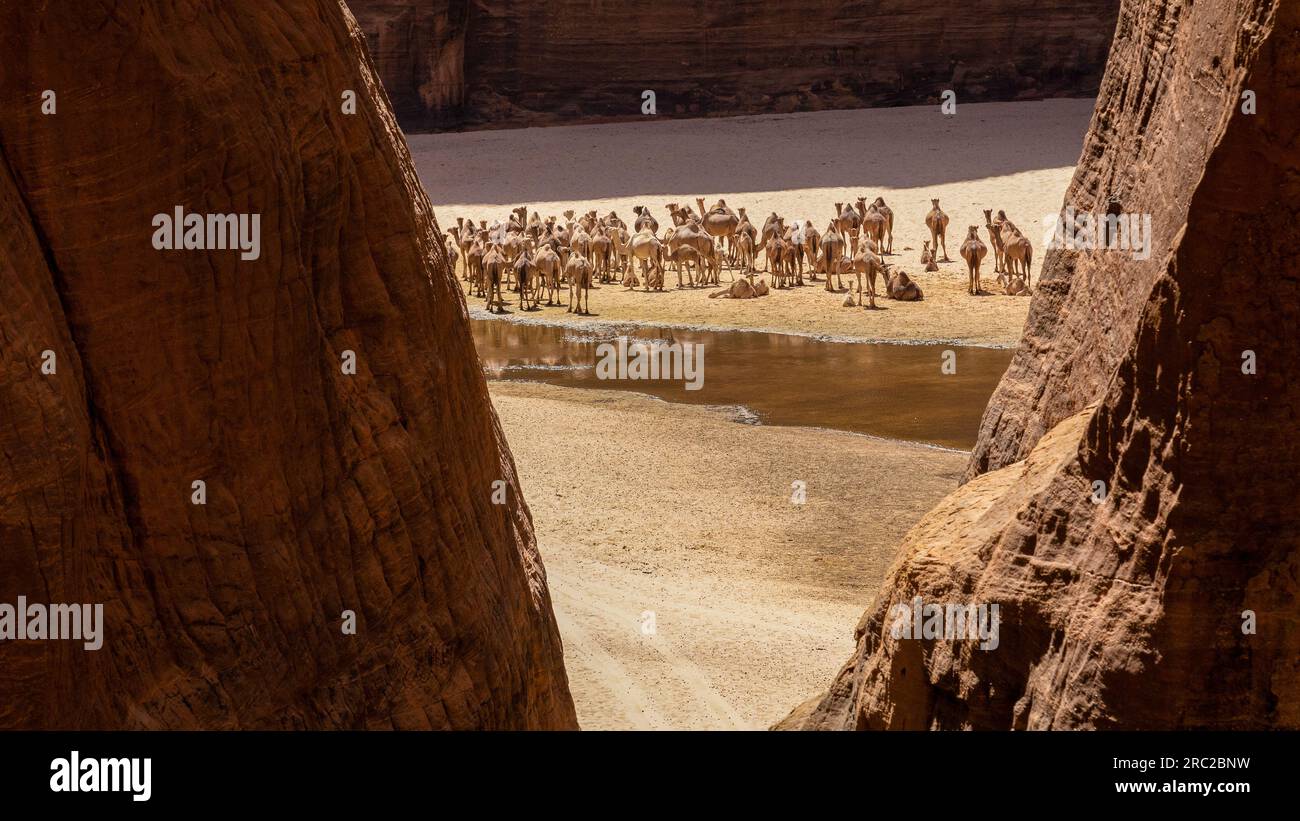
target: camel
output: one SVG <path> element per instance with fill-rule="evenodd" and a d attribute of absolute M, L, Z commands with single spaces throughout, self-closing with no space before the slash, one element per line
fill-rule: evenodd
<path fill-rule="evenodd" d="M 596 234 L 592 236 L 590 246 L 595 276 L 602 282 L 607 282 L 611 280 L 610 267 L 610 259 L 613 253 L 613 243 L 606 233 L 598 229 Z"/>
<path fill-rule="evenodd" d="M 456 242 L 446 243 L 446 250 L 451 270 L 454 276 L 458 265 L 460 254 Z"/>
<path fill-rule="evenodd" d="M 773 234 L 767 241 L 765 247 L 767 270 L 772 273 L 773 287 L 780 289 L 786 287 L 786 269 L 785 265 L 786 251 L 789 244 L 780 234 Z"/>
<path fill-rule="evenodd" d="M 703 256 L 690 244 L 681 244 L 670 251 L 668 258 L 674 265 L 678 279 L 678 288 L 687 287 L 683 284 L 682 275 L 682 269 L 684 265 L 687 270 L 687 280 L 692 288 L 695 287 L 696 281 L 695 271 L 699 271 L 702 279 Z"/>
<path fill-rule="evenodd" d="M 882 197 L 878 196 L 872 204 L 876 211 L 882 215 L 885 219 L 884 235 L 886 239 L 883 253 L 892 255 L 893 234 L 894 216 L 892 210 L 886 204 Z"/>
<path fill-rule="evenodd" d="M 643 229 L 647 229 L 653 234 L 657 234 L 659 227 L 657 220 L 653 217 L 645 206 L 639 205 L 633 207 L 633 211 L 636 216 L 633 227 L 635 233 L 640 233 Z"/>
<path fill-rule="evenodd" d="M 629 248 L 632 257 L 639 260 L 642 275 L 646 277 L 646 291 L 652 290 L 653 285 L 650 273 L 656 273 L 657 289 L 662 291 L 664 278 L 662 265 L 663 245 L 650 229 L 646 227 L 633 235 L 629 243 Z M 633 273 L 629 267 L 629 273 Z"/>
<path fill-rule="evenodd" d="M 493 313 L 505 311 L 505 302 L 502 292 L 502 284 L 506 277 L 508 263 L 499 246 L 494 243 L 484 255 L 482 260 L 483 278 L 485 282 L 487 299 L 486 308 Z"/>
<path fill-rule="evenodd" d="M 856 203 L 860 216 L 861 234 L 872 242 L 876 247 L 873 253 L 879 253 L 879 248 L 883 245 L 888 221 L 884 215 L 879 211 L 874 203 L 870 206 L 865 206 L 865 198 L 859 198 Z"/>
<path fill-rule="evenodd" d="M 550 244 L 543 244 L 535 253 L 532 262 L 533 269 L 536 274 L 537 284 L 539 291 L 536 301 L 540 301 L 540 288 L 544 285 L 547 292 L 547 305 L 554 305 L 558 300 L 558 294 L 562 272 L 562 264 L 559 256 Z"/>
<path fill-rule="evenodd" d="M 759 234 L 757 229 L 748 218 L 745 208 L 739 208 L 738 213 L 740 221 L 737 227 L 736 232 L 738 235 L 742 233 L 746 234 L 750 237 L 752 246 L 756 248 L 758 247 Z"/>
<path fill-rule="evenodd" d="M 864 243 L 852 258 L 852 272 L 856 275 L 858 304 L 862 305 L 862 288 L 864 277 L 867 283 L 868 303 L 867 307 L 875 310 L 875 285 L 877 276 L 884 276 L 883 260 Z"/>
<path fill-rule="evenodd" d="M 803 254 L 807 258 L 810 269 L 810 280 L 816 281 L 815 274 L 820 244 L 820 236 L 810 221 L 805 220 L 803 228 Z"/>
<path fill-rule="evenodd" d="M 483 261 L 487 251 L 486 238 L 486 232 L 481 232 L 480 236 L 476 239 L 465 256 L 468 280 L 473 284 L 475 295 L 480 297 L 484 295 Z"/>
<path fill-rule="evenodd" d="M 769 289 L 766 283 L 761 278 L 756 282 L 752 283 L 747 279 L 739 279 L 732 283 L 726 288 L 709 293 L 709 298 L 747 299 L 769 295 Z"/>
<path fill-rule="evenodd" d="M 724 238 L 728 240 L 729 247 L 734 248 L 734 235 L 740 223 L 740 217 L 726 205 L 725 200 L 719 199 L 711 209 L 705 211 L 703 198 L 697 198 L 697 202 L 701 215 L 701 224 L 705 232 L 719 242 Z"/>
<path fill-rule="evenodd" d="M 675 203 L 668 203 L 664 206 L 669 212 L 674 226 L 680 226 L 693 219 L 695 215 L 687 208 L 682 207 Z"/>
<path fill-rule="evenodd" d="M 569 305 L 565 312 L 573 312 L 579 314 L 590 314 L 589 293 L 592 282 L 592 265 L 586 258 L 575 253 L 566 265 L 564 273 L 568 280 L 569 292 Z M 586 294 L 586 310 L 583 310 L 583 298 Z M 574 305 L 575 293 L 577 300 L 577 309 Z"/>
<path fill-rule="evenodd" d="M 984 243 L 980 241 L 978 227 L 969 225 L 967 238 L 960 248 L 960 254 L 967 264 L 969 279 L 969 294 L 974 295 L 981 293 L 980 274 L 980 265 L 987 253 L 987 248 Z"/>
<path fill-rule="evenodd" d="M 946 229 L 950 219 L 940 208 L 938 198 L 931 200 L 932 208 L 925 218 L 925 222 L 930 232 L 931 238 L 931 246 L 936 254 L 942 245 L 943 257 L 940 261 L 951 262 L 946 251 Z"/>
<path fill-rule="evenodd" d="M 926 272 L 935 272 L 939 270 L 937 265 L 934 261 L 933 254 L 931 250 L 929 241 L 923 241 L 923 250 L 921 256 L 921 262 Z"/>
<path fill-rule="evenodd" d="M 755 251 L 753 238 L 747 232 L 737 232 L 734 239 L 737 258 L 738 263 L 742 266 L 742 271 L 748 275 L 755 270 Z"/>
<path fill-rule="evenodd" d="M 838 288 L 832 288 L 832 276 L 839 276 L 840 273 L 836 266 L 836 260 L 845 255 L 845 241 L 837 228 L 836 221 L 832 221 L 828 226 L 826 233 L 820 238 L 820 248 L 825 267 L 827 278 L 825 290 L 829 291 L 838 290 Z M 842 279 L 839 279 L 839 287 L 842 287 Z"/>
<path fill-rule="evenodd" d="M 923 299 L 922 289 L 901 269 L 889 274 L 886 287 L 889 298 L 900 301 L 919 301 Z"/>
<path fill-rule="evenodd" d="M 985 218 L 985 227 L 989 235 L 990 243 L 993 249 L 995 258 L 994 273 L 1000 274 L 998 279 L 1001 283 L 1005 279 L 1002 275 L 1005 271 L 1005 255 L 1004 244 L 1001 237 L 1002 219 L 993 220 L 991 208 L 983 211 Z"/>
<path fill-rule="evenodd" d="M 1013 277 L 1018 276 L 1024 279 L 1026 289 L 1030 282 L 1033 251 L 1031 243 L 1010 220 L 1004 220 L 999 230 L 1004 248 L 1005 267 L 1009 275 Z"/>
<path fill-rule="evenodd" d="M 526 253 L 521 253 L 512 265 L 519 288 L 520 299 L 519 306 L 520 311 L 530 310 L 529 304 L 531 295 L 532 309 L 536 309 L 540 301 L 540 294 L 542 286 Z"/>
<path fill-rule="evenodd" d="M 627 271 L 631 264 L 631 258 L 629 246 L 631 236 L 624 225 L 620 223 L 611 227 L 608 231 L 612 246 L 613 262 L 615 270 L 619 272 Z"/>
<path fill-rule="evenodd" d="M 861 224 L 861 216 L 850 204 L 840 203 L 835 203 L 835 216 L 833 224 L 841 237 L 849 237 L 850 247 L 850 254 L 856 253 L 858 235 Z"/>

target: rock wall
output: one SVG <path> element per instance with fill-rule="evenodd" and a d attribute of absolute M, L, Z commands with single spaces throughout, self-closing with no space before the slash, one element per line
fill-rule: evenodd
<path fill-rule="evenodd" d="M 351 15 L 337 0 L 288 3 L 120 0 L 33 4 L 4 1 L 0 13 L 0 326 L 0 603 L 103 603 L 103 647 L 88 651 L 80 641 L 0 641 L 0 728 L 571 728 L 577 726 L 542 566 L 511 458 L 486 392 L 465 315 L 428 202 Z M 259 254 L 247 260 L 236 250 L 155 250 L 155 217 L 177 206 L 194 213 L 260 214 Z M 506 481 L 506 504 L 492 504 L 492 482 Z M 342 112 L 344 90 L 356 91 L 356 114 Z M 344 611 L 355 612 L 356 634 L 344 634 Z M 355 374 L 344 372 L 348 351 L 355 352 Z"/>
<path fill-rule="evenodd" d="M 1150 210 L 1156 242 L 1150 262 L 1137 263 L 1118 251 L 1051 250 L 1019 351 L 986 415 L 969 480 L 910 532 L 886 587 L 858 626 L 858 650 L 825 694 L 800 706 L 780 726 L 808 728 L 1298 728 L 1300 723 L 1300 518 L 1294 491 L 1300 448 L 1293 434 L 1300 402 L 1295 332 L 1300 319 L 1300 286 L 1291 267 L 1297 235 L 1294 204 L 1300 191 L 1300 122 L 1290 114 L 1300 101 L 1300 6 L 1281 0 L 1125 0 L 1093 123 L 1067 201 L 1094 207 L 1118 189 L 1124 210 Z M 958 638 L 899 638 L 896 604 L 999 604 L 1000 636 L 995 650 Z M 1258 113 L 1242 112 L 1246 91 L 1253 92 Z"/>
<path fill-rule="evenodd" d="M 643 90 L 655 91 L 658 115 L 685 116 L 752 114 L 933 102 L 950 87 L 966 102 L 1050 97 L 1094 95 L 1116 20 L 1117 2 L 1001 0 L 972 9 L 949 2 L 922 4 L 899 0 L 791 0 L 779 3 L 750 0 L 728 2 L 673 0 L 652 4 L 581 0 L 554 0 L 542 3 L 488 0 L 348 0 L 366 32 L 404 129 L 421 130 L 459 126 L 510 126 L 563 123 L 594 118 L 641 116 Z"/>

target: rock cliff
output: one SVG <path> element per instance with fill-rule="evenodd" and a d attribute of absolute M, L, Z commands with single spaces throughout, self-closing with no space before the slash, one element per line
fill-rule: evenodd
<path fill-rule="evenodd" d="M 933 102 L 948 87 L 969 102 L 1094 95 L 1116 20 L 1117 2 L 1002 0 L 973 9 L 950 2 L 920 4 L 899 0 L 819 0 L 706 2 L 673 0 L 651 4 L 556 0 L 539 4 L 501 0 L 350 0 L 377 60 L 403 127 L 409 129 L 566 123 L 593 118 L 641 116 L 642 91 L 654 90 L 658 115 L 681 116 L 753 114 Z"/>
<path fill-rule="evenodd" d="M 1295 503 L 1300 451 L 1294 432 L 1300 399 L 1295 340 L 1300 300 L 1293 264 L 1300 175 L 1300 122 L 1291 113 L 1300 102 L 1300 6 L 1279 0 L 1125 0 L 1092 125 L 1065 204 L 1105 212 L 1113 194 L 1124 212 L 1150 212 L 1154 245 L 1148 262 L 1123 251 L 1050 250 L 1020 349 L 988 408 L 966 483 L 909 533 L 888 583 L 858 627 L 858 650 L 825 694 L 800 706 L 780 726 L 794 728 L 1300 728 L 1300 510 Z M 995 650 L 955 637 L 909 639 L 896 620 L 918 596 L 923 603 L 1000 605 L 1000 636 Z"/>
<path fill-rule="evenodd" d="M 487 395 L 464 312 L 428 203 L 354 20 L 338 0 L 189 2 L 4 3 L 0 12 L 0 364 L 0 603 L 103 603 L 103 647 L 35 639 L 0 642 L 0 728 L 573 728 L 576 724 L 543 570 L 511 458 Z M 211 250 L 222 223 L 194 232 L 200 250 L 158 250 L 157 219 L 180 206 L 187 213 L 244 215 L 261 227 L 257 251 Z"/>

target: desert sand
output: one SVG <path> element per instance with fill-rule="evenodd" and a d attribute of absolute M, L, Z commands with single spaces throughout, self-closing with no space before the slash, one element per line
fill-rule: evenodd
<path fill-rule="evenodd" d="M 766 728 L 831 680 L 853 648 L 853 629 L 862 608 L 879 586 L 906 530 L 953 487 L 966 459 L 965 453 L 826 430 L 742 425 L 719 410 L 669 403 L 634 394 L 568 389 L 536 384 L 493 382 L 490 391 L 519 470 L 547 571 L 580 723 L 586 729 Z M 791 484 L 806 482 L 806 503 L 793 504 Z M 654 633 L 646 635 L 647 614 L 653 613 Z"/>
<path fill-rule="evenodd" d="M 1030 299 L 1000 295 L 969 297 L 965 269 L 958 253 L 967 225 L 981 225 L 981 239 L 987 243 L 982 208 L 1003 209 L 1034 244 L 1033 282 L 1037 281 L 1043 254 L 1044 216 L 1059 212 L 1094 106 L 1090 98 L 960 105 L 955 116 L 944 117 L 936 106 L 871 109 L 699 120 L 654 120 L 613 124 L 408 136 L 414 159 L 444 229 L 459 218 L 495 220 L 520 204 L 549 216 L 568 209 L 614 211 L 630 223 L 633 205 L 646 205 L 663 227 L 671 224 L 664 203 L 691 204 L 700 196 L 710 205 L 721 196 L 733 208 L 744 207 L 757 226 L 773 211 L 787 218 L 809 219 L 823 231 L 836 203 L 882 195 L 895 213 L 895 252 L 886 261 L 903 269 L 925 289 L 923 303 L 884 302 L 882 311 L 842 308 L 843 296 L 826 293 L 819 284 L 754 300 L 707 299 L 705 290 L 675 291 L 676 275 L 669 274 L 670 291 L 649 294 L 610 284 L 592 292 L 592 319 L 576 317 L 560 307 L 509 317 L 551 322 L 617 321 L 684 327 L 746 328 L 862 340 L 936 340 L 972 345 L 1013 346 L 1022 328 Z M 948 262 L 936 273 L 925 274 L 919 260 L 931 198 L 938 198 L 949 217 Z M 981 273 L 985 290 L 995 290 L 991 248 Z"/>

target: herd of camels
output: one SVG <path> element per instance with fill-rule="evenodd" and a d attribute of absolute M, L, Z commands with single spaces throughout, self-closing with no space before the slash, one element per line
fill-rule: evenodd
<path fill-rule="evenodd" d="M 547 305 L 559 305 L 566 285 L 569 312 L 588 314 L 592 283 L 620 280 L 627 289 L 663 290 L 666 268 L 673 266 L 679 288 L 719 286 L 723 266 L 731 270 L 732 282 L 708 296 L 742 299 L 768 295 L 770 286 L 760 278 L 755 281 L 761 251 L 764 270 L 778 289 L 804 285 L 805 267 L 812 282 L 824 275 L 826 291 L 842 292 L 847 275 L 856 278 L 856 300 L 851 286 L 843 305 L 876 308 L 876 279 L 883 281 L 888 298 L 904 301 L 922 300 L 922 289 L 899 268 L 891 272 L 883 257 L 893 255 L 894 213 L 879 196 L 873 202 L 835 203 L 835 215 L 820 234 L 809 220 L 789 224 L 774 212 L 757 228 L 743 209 L 733 210 L 721 199 L 707 211 L 702 198 L 696 200 L 699 214 L 674 202 L 666 205 L 673 224 L 660 236 L 658 222 L 645 206 L 635 206 L 631 228 L 613 211 L 602 217 L 592 210 L 578 217 L 572 210 L 545 219 L 524 207 L 514 209 L 505 223 L 458 219 L 446 245 L 454 271 L 461 260 L 462 277 L 491 312 L 505 309 L 504 289 L 518 293 L 520 310 L 538 310 L 544 293 Z M 1001 212 L 983 211 L 999 284 L 1007 295 L 1028 294 L 1033 249 L 1027 237 Z M 925 242 L 920 261 L 927 272 L 938 271 L 937 261 L 950 262 L 946 248 L 948 218 L 935 198 L 924 220 L 931 239 Z M 958 252 L 967 265 L 970 295 L 982 294 L 980 268 L 989 250 L 972 224 Z"/>

